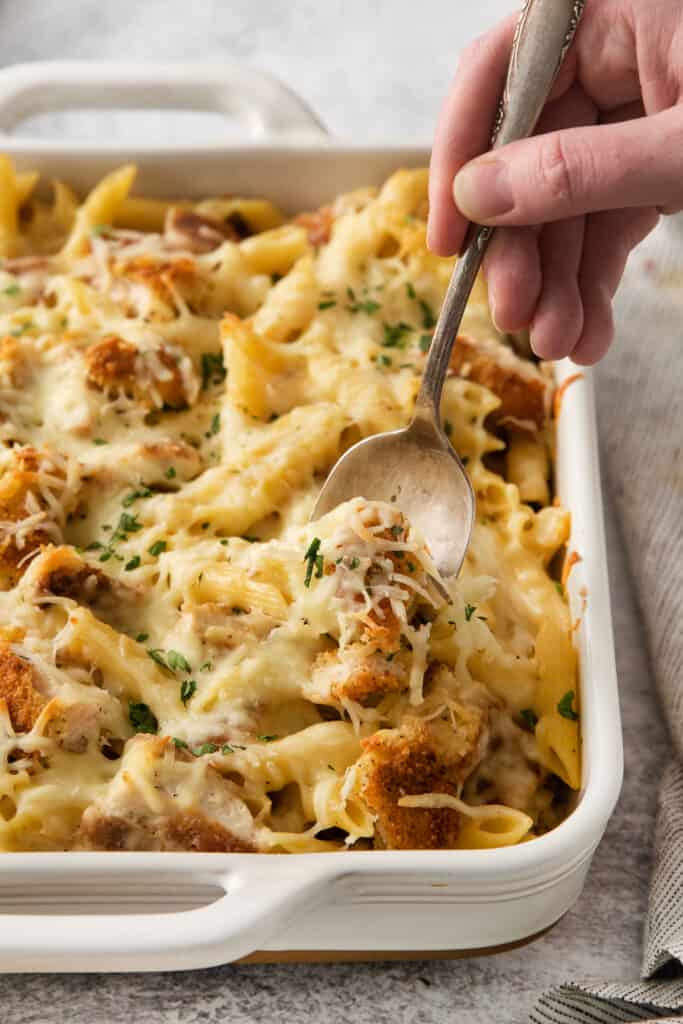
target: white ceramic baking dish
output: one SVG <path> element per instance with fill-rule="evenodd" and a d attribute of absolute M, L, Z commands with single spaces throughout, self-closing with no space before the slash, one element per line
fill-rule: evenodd
<path fill-rule="evenodd" d="M 570 547 L 582 556 L 569 577 L 569 598 L 580 625 L 575 635 L 580 655 L 583 717 L 583 787 L 575 810 L 563 824 L 543 837 L 513 848 L 477 851 L 400 851 L 270 856 L 241 854 L 75 853 L 0 855 L 0 971 L 132 971 L 206 967 L 254 954 L 263 959 L 456 954 L 500 948 L 532 937 L 555 923 L 576 900 L 619 793 L 622 774 L 622 750 L 603 527 L 596 430 L 591 377 L 586 373 L 566 391 L 559 423 L 557 488 L 573 519 Z M 84 190 L 114 166 L 131 159 L 141 168 L 136 189 L 161 196 L 239 193 L 269 196 L 287 209 L 311 208 L 342 191 L 382 180 L 397 167 L 426 164 L 428 151 L 402 146 L 358 146 L 331 140 L 307 105 L 274 80 L 239 66 L 90 64 L 56 63 L 18 66 L 0 71 L 0 147 L 22 168 L 34 168 Z M 217 138 L 201 148 L 178 139 L 173 145 L 122 147 L 120 140 L 83 144 L 11 134 L 20 120 L 48 111 L 91 107 L 215 110 L 240 120 L 253 138 L 244 146 Z M 556 367 L 559 384 L 577 369 L 564 362 Z"/>

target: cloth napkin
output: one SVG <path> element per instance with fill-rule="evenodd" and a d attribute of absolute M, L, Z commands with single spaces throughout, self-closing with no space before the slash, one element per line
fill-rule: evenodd
<path fill-rule="evenodd" d="M 597 371 L 596 389 L 604 482 L 613 493 L 648 638 L 652 669 L 673 742 L 673 759 L 661 783 L 654 848 L 654 863 L 645 931 L 642 978 L 629 983 L 600 980 L 569 983 L 543 994 L 530 1016 L 535 1024 L 608 1024 L 625 1021 L 683 1021 L 683 216 L 663 218 L 655 232 L 632 255 L 616 300 L 617 342 Z"/>

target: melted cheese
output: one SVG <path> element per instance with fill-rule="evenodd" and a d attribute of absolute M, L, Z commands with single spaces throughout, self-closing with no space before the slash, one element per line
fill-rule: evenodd
<path fill-rule="evenodd" d="M 5 584 L 0 603 L 0 849 L 92 848 L 321 850 L 378 841 L 384 812 L 368 796 L 369 753 L 379 738 L 404 753 L 380 784 L 388 791 L 413 756 L 443 767 L 444 792 L 419 774 L 391 800 L 395 813 L 461 816 L 458 845 L 503 845 L 542 831 L 553 796 L 547 784 L 552 772 L 576 784 L 577 726 L 557 711 L 560 696 L 576 687 L 574 663 L 564 654 L 561 693 L 552 697 L 535 651 L 540 628 L 548 619 L 566 637 L 569 613 L 546 566 L 568 537 L 568 515 L 551 505 L 537 512 L 520 501 L 518 488 L 495 471 L 507 440 L 488 426 L 500 399 L 486 388 L 454 375 L 445 384 L 443 411 L 453 444 L 467 461 L 480 512 L 461 578 L 433 586 L 436 572 L 425 543 L 395 506 L 355 499 L 313 524 L 307 521 L 322 479 L 341 452 L 359 437 L 405 424 L 411 414 L 432 329 L 453 266 L 425 249 L 425 172 L 398 172 L 384 187 L 340 197 L 329 211 L 287 224 L 267 202 L 211 200 L 199 205 L 201 246 L 183 232 L 182 218 L 160 233 L 160 205 L 126 199 L 133 171 L 125 167 L 104 180 L 82 206 L 60 185 L 54 206 L 32 199 L 35 230 L 15 234 L 0 273 L 0 538 Z M 538 371 L 507 352 L 489 318 L 483 285 L 479 282 L 462 326 L 507 376 L 537 385 Z M 419 750 L 446 726 L 456 740 L 466 720 L 471 740 Z M 17 729 L 19 702 L 38 711 L 29 729 Z M 224 226 L 237 214 L 249 233 L 241 240 Z M 521 727 L 538 713 L 543 743 Z"/>

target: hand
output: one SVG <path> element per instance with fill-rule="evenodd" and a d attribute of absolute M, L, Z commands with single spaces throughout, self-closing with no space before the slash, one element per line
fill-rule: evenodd
<path fill-rule="evenodd" d="M 436 254 L 451 255 L 461 248 L 468 220 L 498 226 L 484 263 L 493 317 L 499 329 L 511 331 L 530 326 L 532 348 L 541 358 L 554 359 L 569 355 L 579 364 L 593 364 L 604 355 L 613 337 L 612 301 L 630 251 L 656 226 L 660 212 L 671 213 L 683 207 L 683 9 L 679 0 L 588 0 L 576 37 L 533 138 L 513 143 L 473 160 L 487 149 L 491 126 L 504 81 L 516 18 L 507 20 L 470 46 L 462 59 L 439 121 L 431 159 L 428 244 Z"/>

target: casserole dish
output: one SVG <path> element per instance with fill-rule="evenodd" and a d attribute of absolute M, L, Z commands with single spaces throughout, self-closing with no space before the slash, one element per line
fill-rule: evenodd
<path fill-rule="evenodd" d="M 286 951 L 295 957 L 483 951 L 527 939 L 553 924 L 575 901 L 618 794 L 621 775 L 621 749 L 601 509 L 591 378 L 562 363 L 557 369 L 557 384 L 571 383 L 563 397 L 558 426 L 557 492 L 573 516 L 570 549 L 579 556 L 568 583 L 581 669 L 584 755 L 583 787 L 575 810 L 563 824 L 535 841 L 497 850 L 382 851 L 260 858 L 252 854 L 59 853 L 7 854 L 0 860 L 0 966 L 5 970 L 153 970 L 208 966 L 255 953 L 274 958 Z M 331 142 L 306 106 L 269 78 L 236 67 L 214 69 L 180 65 L 141 67 L 57 64 L 6 69 L 0 77 L 0 146 L 19 166 L 65 179 L 84 191 L 114 165 L 131 159 L 140 167 L 140 191 L 156 195 L 240 193 L 270 196 L 287 210 L 311 208 L 346 190 L 379 182 L 398 167 L 424 164 L 429 156 L 424 150 L 402 147 L 354 147 Z M 208 108 L 237 116 L 257 137 L 248 147 L 218 142 L 207 145 L 142 146 L 123 152 L 118 145 L 84 146 L 7 135 L 20 119 L 50 109 L 86 106 Z"/>

